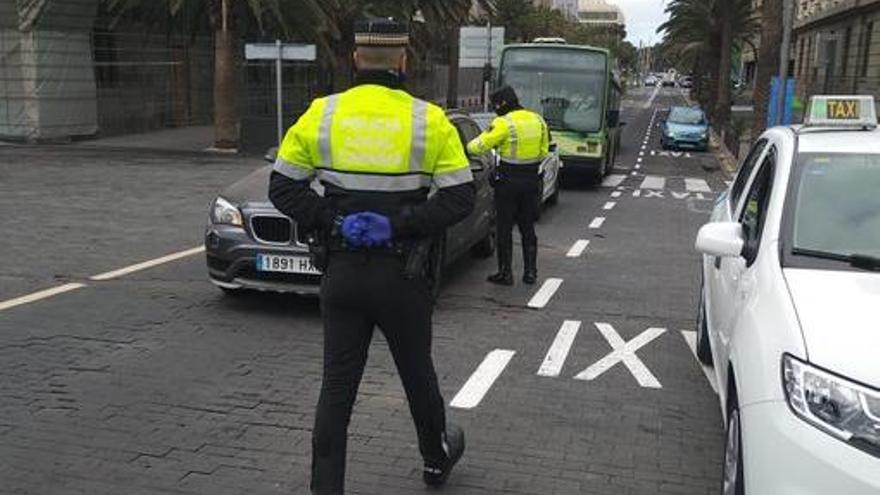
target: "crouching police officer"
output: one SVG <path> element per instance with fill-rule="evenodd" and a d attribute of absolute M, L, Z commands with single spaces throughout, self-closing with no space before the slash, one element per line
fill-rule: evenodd
<path fill-rule="evenodd" d="M 356 27 L 354 62 L 357 70 L 355 87 L 345 92 L 316 100 L 285 136 L 270 181 L 270 200 L 282 212 L 294 219 L 300 229 L 318 232 L 327 253 L 321 285 L 321 307 L 324 323 L 324 355 L 323 380 L 313 433 L 311 491 L 319 495 L 344 493 L 347 429 L 375 326 L 384 334 L 402 380 L 418 436 L 420 452 L 424 460 L 424 483 L 441 486 L 464 451 L 463 430 L 446 425 L 444 406 L 431 355 L 433 301 L 428 283 L 422 273 L 423 259 L 414 259 L 426 242 L 470 214 L 474 206 L 475 192 L 472 174 L 457 132 L 440 108 L 415 98 L 402 89 L 409 36 L 405 27 L 387 18 L 359 23 Z M 326 188 L 321 196 L 309 186 L 314 177 Z M 437 193 L 427 197 L 432 185 Z"/>
<path fill-rule="evenodd" d="M 512 230 L 515 222 L 521 234 L 524 265 L 523 281 L 527 284 L 535 284 L 537 277 L 537 241 L 534 224 L 538 216 L 543 186 L 540 166 L 549 153 L 550 138 L 547 124 L 539 114 L 526 110 L 521 106 L 514 89 L 504 85 L 491 95 L 491 101 L 498 116 L 487 130 L 468 144 L 468 151 L 474 154 L 484 154 L 495 148 L 498 152 L 501 162 L 497 169 L 495 195 L 498 248 L 498 273 L 488 277 L 489 282 L 504 285 L 513 285 L 512 262 Z"/>

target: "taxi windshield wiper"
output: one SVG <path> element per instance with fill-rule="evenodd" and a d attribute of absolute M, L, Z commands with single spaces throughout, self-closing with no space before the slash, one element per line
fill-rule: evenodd
<path fill-rule="evenodd" d="M 861 254 L 852 254 L 848 255 L 817 250 L 796 247 L 792 249 L 792 254 L 796 255 L 837 261 L 849 263 L 853 267 L 871 271 L 880 271 L 880 257 Z"/>

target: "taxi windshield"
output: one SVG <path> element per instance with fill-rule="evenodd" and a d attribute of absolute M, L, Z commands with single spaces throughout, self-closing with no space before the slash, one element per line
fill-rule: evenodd
<path fill-rule="evenodd" d="M 794 250 L 819 252 L 846 257 L 856 255 L 880 257 L 880 154 L 834 154 L 810 153 L 799 155 L 799 174 L 793 190 L 794 210 L 792 229 L 792 246 Z"/>

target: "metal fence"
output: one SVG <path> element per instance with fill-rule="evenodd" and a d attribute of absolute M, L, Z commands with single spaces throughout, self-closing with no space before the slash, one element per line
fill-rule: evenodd
<path fill-rule="evenodd" d="M 106 136 L 133 133 L 171 127 L 211 124 L 213 112 L 213 46 L 210 38 L 200 37 L 152 35 L 111 32 L 92 32 L 92 40 L 97 98 L 99 135 Z"/>

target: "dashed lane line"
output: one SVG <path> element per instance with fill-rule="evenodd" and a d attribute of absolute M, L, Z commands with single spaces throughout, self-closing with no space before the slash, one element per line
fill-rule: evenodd
<path fill-rule="evenodd" d="M 626 178 L 626 176 L 621 174 L 613 174 L 608 176 L 603 180 L 602 185 L 604 187 L 616 187 L 620 185 Z"/>
<path fill-rule="evenodd" d="M 32 293 L 27 295 L 0 302 L 0 311 L 35 302 L 75 290 L 85 287 L 87 285 L 80 283 L 70 283 L 66 284 Z"/>
<path fill-rule="evenodd" d="M 462 409 L 474 409 L 479 404 L 515 355 L 515 351 L 509 350 L 495 349 L 489 353 L 452 400 L 449 406 Z"/>
<path fill-rule="evenodd" d="M 567 253 L 566 256 L 570 258 L 575 258 L 580 257 L 589 246 L 590 242 L 589 240 L 577 240 L 573 245 Z"/>
<path fill-rule="evenodd" d="M 544 360 L 537 373 L 539 376 L 552 377 L 557 377 L 559 376 L 581 325 L 580 321 L 567 320 L 563 323 L 546 355 Z"/>
<path fill-rule="evenodd" d="M 650 175 L 645 177 L 641 184 L 639 188 L 642 189 L 664 189 L 666 182 L 666 178 L 657 176 L 652 176 Z"/>
<path fill-rule="evenodd" d="M 605 217 L 597 217 L 592 220 L 592 221 L 589 226 L 590 229 L 596 229 L 601 228 L 605 221 Z"/>
<path fill-rule="evenodd" d="M 559 278 L 548 278 L 534 295 L 528 303 L 528 307 L 536 309 L 540 309 L 546 306 L 563 283 L 563 279 Z"/>
<path fill-rule="evenodd" d="M 685 178 L 686 191 L 693 192 L 711 193 L 712 191 L 710 187 L 706 181 L 702 179 L 696 178 Z"/>
<path fill-rule="evenodd" d="M 615 191 L 611 193 L 611 197 L 614 198 L 618 198 L 622 196 L 622 192 L 620 191 Z"/>
<path fill-rule="evenodd" d="M 608 201 L 610 202 L 606 202 L 603 206 L 603 210 L 604 210 L 608 211 L 613 209 L 616 205 L 616 202 Z"/>

